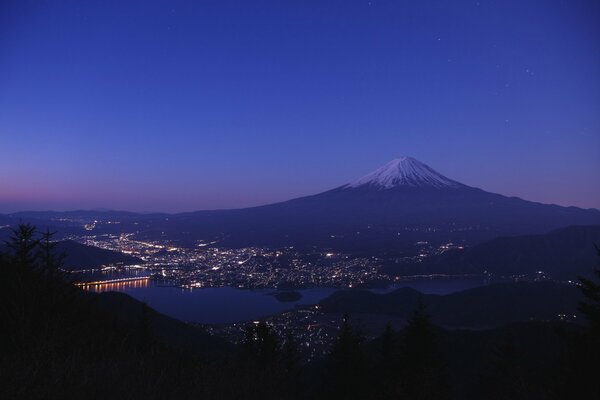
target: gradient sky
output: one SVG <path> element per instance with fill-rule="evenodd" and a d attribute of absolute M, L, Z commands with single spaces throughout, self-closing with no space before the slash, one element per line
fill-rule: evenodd
<path fill-rule="evenodd" d="M 543 202 L 600 208 L 600 1 L 429 1 L 125 1 L 51 1 L 3 0 L 0 6 L 0 210 L 106 208 L 139 211 L 174 211 L 251 206 L 316 193 L 346 183 L 399 156 L 409 154 L 455 180 L 490 191 Z"/>

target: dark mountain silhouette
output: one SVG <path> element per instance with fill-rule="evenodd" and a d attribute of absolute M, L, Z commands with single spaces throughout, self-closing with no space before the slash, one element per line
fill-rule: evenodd
<path fill-rule="evenodd" d="M 269 205 L 242 209 L 202 211 L 170 215 L 164 214 L 136 214 L 123 212 L 79 211 L 61 214 L 49 212 L 11 214 L 10 218 L 16 223 L 23 220 L 45 227 L 48 222 L 61 225 L 60 231 L 67 233 L 82 226 L 81 220 L 105 219 L 114 218 L 119 224 L 98 223 L 93 233 L 139 232 L 140 238 L 155 239 L 167 237 L 186 245 L 195 245 L 198 240 L 217 241 L 220 246 L 236 247 L 257 245 L 274 246 L 317 246 L 352 251 L 379 251 L 388 250 L 408 252 L 415 249 L 410 245 L 419 240 L 461 240 L 471 244 L 503 236 L 541 233 L 571 225 L 600 224 L 600 210 L 543 204 L 492 193 L 459 183 L 440 174 L 428 166 L 410 157 L 404 157 L 393 161 L 360 179 L 326 192 Z"/>
<path fill-rule="evenodd" d="M 221 357 L 233 351 L 233 346 L 223 339 L 210 335 L 203 330 L 160 313 L 149 307 L 144 312 L 145 304 L 123 293 L 112 292 L 97 294 L 89 294 L 95 297 L 94 301 L 97 308 L 115 317 L 120 321 L 132 327 L 137 327 L 142 323 L 142 319 L 146 317 L 154 339 L 184 353 L 204 358 L 216 358 Z"/>
<path fill-rule="evenodd" d="M 175 228 L 182 238 L 222 238 L 221 245 L 230 246 L 265 245 L 315 245 L 352 250 L 369 249 L 397 249 L 408 243 L 425 238 L 445 240 L 449 238 L 476 243 L 503 235 L 513 235 L 544 232 L 569 225 L 600 223 L 600 211 L 537 203 L 492 193 L 461 184 L 443 176 L 424 164 L 411 158 L 401 158 L 354 182 L 323 193 L 265 206 L 234 210 L 203 211 L 176 215 L 159 224 L 162 230 L 173 233 Z"/>
<path fill-rule="evenodd" d="M 422 273 L 481 273 L 485 271 L 497 275 L 533 274 L 538 271 L 542 271 L 553 279 L 576 280 L 578 276 L 586 276 L 590 274 L 594 267 L 598 266 L 598 259 L 594 252 L 594 244 L 600 244 L 600 226 L 572 226 L 540 235 L 530 235 L 498 238 L 463 250 L 452 250 L 436 256 L 431 257 L 417 264 L 399 265 L 391 265 L 386 267 L 386 271 L 393 274 Z"/>
<path fill-rule="evenodd" d="M 70 270 L 77 270 L 95 268 L 105 265 L 112 264 L 121 264 L 128 265 L 139 264 L 144 261 L 136 257 L 123 253 L 91 246 L 84 245 L 74 241 L 68 240 L 57 242 L 56 251 L 60 253 L 64 253 L 66 256 L 64 260 L 64 268 Z"/>
<path fill-rule="evenodd" d="M 556 366 L 560 361 L 561 350 L 564 346 L 559 331 L 567 328 L 566 324 L 551 322 L 528 321 L 515 323 L 491 329 L 446 329 L 436 328 L 435 333 L 452 387 L 455 399 L 510 398 L 539 398 L 540 393 L 552 392 L 557 384 L 552 382 L 552 377 L 556 375 Z M 509 343 L 515 350 L 515 363 L 507 365 L 508 371 L 497 368 L 497 357 L 505 357 L 502 351 Z M 367 349 L 372 354 L 377 354 L 380 350 L 383 338 L 377 338 L 370 343 Z M 511 393 L 516 385 L 522 385 L 528 396 L 517 397 Z M 401 341 L 405 331 L 398 331 L 394 338 L 396 342 Z M 396 374 L 395 381 L 402 379 L 403 374 Z M 490 377 L 490 382 L 482 381 L 486 377 Z M 501 396 L 504 392 L 509 392 L 509 395 Z M 573 325 L 568 329 L 576 329 Z"/>
<path fill-rule="evenodd" d="M 341 313 L 358 313 L 376 315 L 387 315 L 407 319 L 420 300 L 427 305 L 427 310 L 434 324 L 447 327 L 458 327 L 489 328 L 519 321 L 536 320 L 558 320 L 558 314 L 577 315 L 577 306 L 582 296 L 575 285 L 558 284 L 547 282 L 520 282 L 489 285 L 446 295 L 428 295 L 409 288 L 401 288 L 387 294 L 380 294 L 359 290 L 350 290 L 338 291 L 320 302 L 324 312 Z"/>
<path fill-rule="evenodd" d="M 131 265 L 143 263 L 143 260 L 127 254 L 97 247 L 85 245 L 71 240 L 65 240 L 56 242 L 55 253 L 65 255 L 63 266 L 64 270 L 71 270 L 75 271 L 80 270 L 97 268 L 104 265 L 115 264 Z M 4 229 L 6 234 L 4 239 L 0 235 L 0 251 L 8 252 L 7 249 L 1 240 L 6 240 L 11 232 L 7 229 Z"/>

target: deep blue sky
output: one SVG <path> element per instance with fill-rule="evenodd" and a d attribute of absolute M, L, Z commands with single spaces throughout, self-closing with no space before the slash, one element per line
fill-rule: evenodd
<path fill-rule="evenodd" d="M 139 211 L 176 211 L 256 205 L 319 192 L 348 182 L 400 155 L 411 155 L 453 179 L 488 190 L 544 202 L 600 208 L 600 1 L 376 1 L 86 1 L 3 1 L 0 6 L 0 212 L 30 209 L 112 208 Z"/>

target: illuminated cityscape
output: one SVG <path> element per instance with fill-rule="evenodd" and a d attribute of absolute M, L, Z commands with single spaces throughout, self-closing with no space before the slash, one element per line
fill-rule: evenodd
<path fill-rule="evenodd" d="M 70 236 L 69 239 L 88 245 L 119 252 L 137 257 L 143 262 L 137 266 L 128 266 L 128 271 L 131 267 L 145 269 L 153 279 L 185 288 L 199 288 L 227 286 L 246 289 L 269 288 L 293 289 L 319 287 L 355 288 L 360 287 L 384 287 L 398 279 L 381 271 L 383 259 L 378 257 L 364 257 L 328 251 L 300 251 L 292 247 L 274 249 L 255 247 L 228 249 L 217 247 L 201 242 L 195 248 L 179 247 L 168 241 L 162 242 L 135 240 L 135 233 L 125 233 L 117 235 L 106 234 L 100 235 Z M 414 255 L 401 258 L 394 258 L 393 262 L 400 263 L 419 262 L 429 256 L 439 254 L 452 249 L 462 249 L 462 246 L 446 243 L 436 247 L 427 242 L 416 242 Z M 106 269 L 114 271 L 115 267 L 109 265 Z"/>

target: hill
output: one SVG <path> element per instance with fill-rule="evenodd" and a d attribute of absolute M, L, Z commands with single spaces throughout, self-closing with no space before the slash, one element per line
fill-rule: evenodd
<path fill-rule="evenodd" d="M 553 279 L 576 280 L 578 276 L 588 276 L 594 268 L 598 266 L 598 260 L 594 250 L 594 244 L 600 245 L 600 226 L 572 226 L 562 229 L 556 230 L 546 234 L 498 238 L 463 250 L 453 250 L 427 259 L 419 263 L 400 265 L 396 264 L 386 266 L 386 272 L 393 274 L 430 273 L 448 273 L 452 274 L 469 273 L 482 273 L 486 271 L 493 274 L 506 276 L 510 275 L 531 274 L 542 271 Z"/>
<path fill-rule="evenodd" d="M 65 240 L 57 243 L 56 249 L 57 253 L 64 253 L 66 256 L 64 262 L 65 269 L 72 270 L 77 270 L 97 268 L 103 265 L 114 264 L 118 264 L 131 265 L 143 263 L 143 260 L 133 256 L 119 252 L 86 245 L 70 240 Z"/>
<path fill-rule="evenodd" d="M 520 321 L 536 320 L 540 321 L 557 320 L 560 313 L 571 317 L 577 313 L 577 305 L 581 298 L 581 294 L 575 286 L 548 282 L 520 282 L 489 285 L 446 295 L 426 295 L 409 288 L 401 288 L 387 294 L 380 294 L 359 290 L 349 290 L 339 291 L 324 299 L 320 303 L 324 312 L 335 313 L 355 313 L 375 315 L 386 315 L 407 319 L 420 301 L 424 302 L 434 324 L 446 327 L 490 328 Z"/>
<path fill-rule="evenodd" d="M 220 338 L 211 336 L 201 329 L 164 315 L 148 307 L 143 303 L 126 294 L 117 292 L 107 292 L 99 294 L 88 294 L 95 297 L 94 304 L 101 310 L 132 327 L 136 327 L 143 323 L 147 323 L 152 334 L 155 339 L 182 353 L 210 359 L 222 357 L 233 351 L 233 345 Z"/>
<path fill-rule="evenodd" d="M 133 265 L 143 263 L 143 260 L 127 254 L 97 247 L 85 245 L 71 240 L 56 241 L 55 254 L 64 254 L 64 269 L 74 271 L 97 268 L 104 265 L 114 264 Z M 3 229 L 0 238 L 0 252 L 9 252 L 4 241 L 9 239 L 10 231 L 7 229 Z"/>

